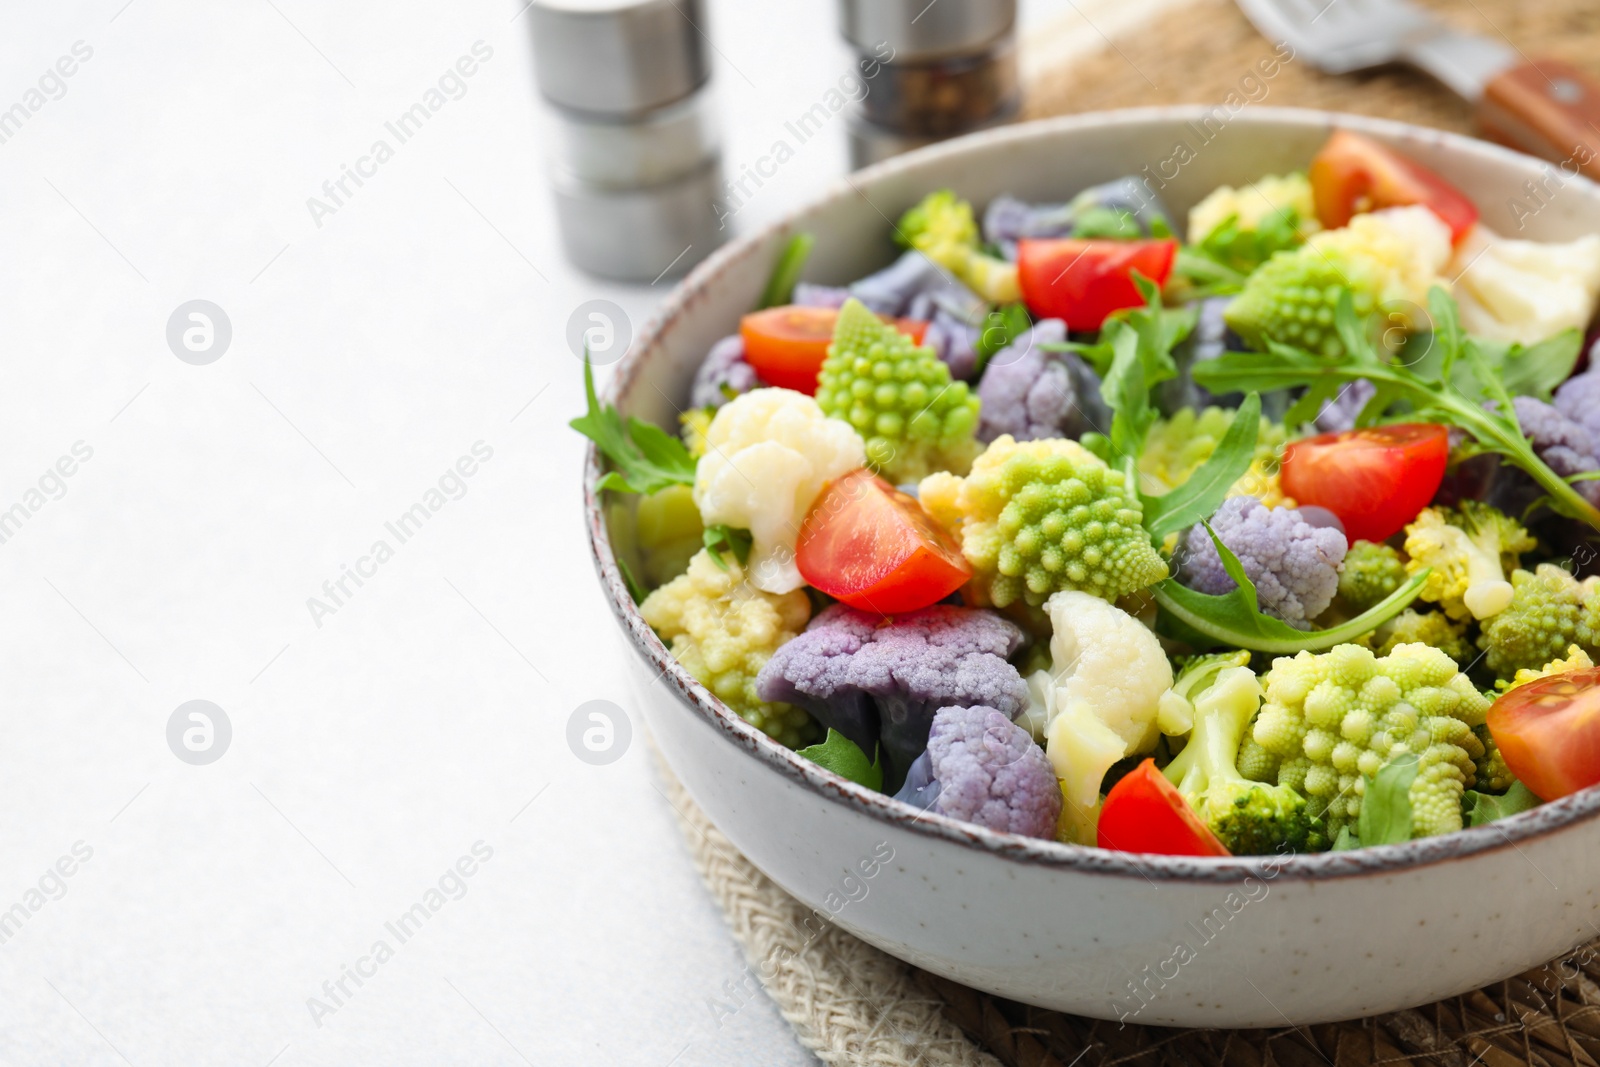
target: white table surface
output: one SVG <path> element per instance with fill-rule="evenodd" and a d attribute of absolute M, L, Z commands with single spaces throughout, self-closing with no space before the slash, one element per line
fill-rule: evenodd
<path fill-rule="evenodd" d="M 5 696 L 0 778 L 0 911 L 22 905 L 0 944 L 0 1064 L 810 1064 L 764 995 L 717 1021 L 744 960 L 691 866 L 638 734 L 620 761 L 597 768 L 576 760 L 564 740 L 568 714 L 590 698 L 626 702 L 623 652 L 588 565 L 578 504 L 579 439 L 563 423 L 581 409 L 580 367 L 563 342 L 568 314 L 594 296 L 616 300 L 640 323 L 666 289 L 599 285 L 562 264 L 545 186 L 527 31 L 520 0 L 315 4 L 300 0 L 98 0 L 10 6 L 0 19 L 0 112 L 20 101 L 73 46 L 93 51 L 0 146 L 0 513 L 21 502 L 27 518 L 0 546 L 0 670 Z M 845 63 L 830 8 L 809 0 L 715 1 L 711 11 L 730 168 L 767 150 L 785 120 L 817 100 Z M 316 220 L 306 205 L 479 40 L 494 52 L 450 102 L 333 213 Z M 844 168 L 843 120 L 804 147 L 739 215 L 747 228 L 790 208 Z M 209 366 L 180 362 L 165 341 L 168 316 L 196 297 L 219 304 L 233 325 L 230 348 Z M 234 729 L 226 754 L 207 766 L 181 763 L 165 739 L 173 709 L 194 698 L 219 704 Z M 493 454 L 406 544 L 385 531 L 479 441 Z M 479 841 L 493 853 L 405 944 L 385 929 Z M 395 550 L 336 610 L 315 620 L 307 603 L 382 538 Z M 308 1003 L 382 939 L 394 954 L 315 1017 Z M 92 457 L 28 495 L 74 445 Z M 92 854 L 65 878 L 46 874 L 76 847 Z M 1031 25 L 1070 4 L 1026 8 Z"/>

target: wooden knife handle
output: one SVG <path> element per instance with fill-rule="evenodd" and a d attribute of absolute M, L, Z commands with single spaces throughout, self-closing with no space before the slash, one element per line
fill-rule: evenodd
<path fill-rule="evenodd" d="M 1488 82 L 1478 108 L 1478 121 L 1491 138 L 1561 165 L 1565 170 L 1600 180 L 1600 80 L 1560 60 L 1543 58 L 1506 69 Z"/>

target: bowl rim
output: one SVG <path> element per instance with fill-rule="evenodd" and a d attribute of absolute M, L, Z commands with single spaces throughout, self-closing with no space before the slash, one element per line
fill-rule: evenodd
<path fill-rule="evenodd" d="M 1600 788 L 1595 787 L 1496 822 L 1435 837 L 1346 851 L 1247 857 L 1184 857 L 1111 851 L 997 831 L 922 810 L 842 778 L 777 743 L 739 717 L 686 672 L 639 613 L 624 582 L 611 547 L 597 483 L 602 465 L 592 442 L 585 447 L 583 485 L 586 524 L 593 563 L 611 609 L 634 649 L 655 672 L 651 686 L 662 681 L 723 737 L 787 780 L 852 811 L 915 833 L 1026 865 L 1156 882 L 1235 883 L 1247 877 L 1313 880 L 1395 873 L 1511 848 L 1600 816 Z M 702 294 L 768 239 L 791 229 L 797 216 L 847 197 L 869 198 L 864 191 L 886 177 L 936 161 L 1059 134 L 1106 127 L 1184 123 L 1215 112 L 1209 105 L 1175 105 L 1106 110 L 1018 123 L 946 141 L 893 158 L 841 178 L 816 197 L 714 252 L 678 284 L 651 316 L 605 386 L 602 399 L 609 404 L 634 381 L 661 338 Z M 1231 116 L 1230 124 L 1356 129 L 1392 141 L 1433 144 L 1471 156 L 1528 166 L 1532 157 L 1461 134 L 1384 119 L 1316 109 L 1251 106 Z M 1585 181 L 1580 184 L 1600 194 L 1600 187 Z"/>

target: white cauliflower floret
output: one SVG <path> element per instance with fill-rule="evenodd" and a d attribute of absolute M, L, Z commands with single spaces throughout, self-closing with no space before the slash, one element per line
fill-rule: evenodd
<path fill-rule="evenodd" d="M 1593 316 L 1600 291 L 1600 236 L 1586 235 L 1570 242 L 1553 244 L 1503 238 L 1479 224 L 1458 249 L 1451 271 L 1459 276 L 1453 288 L 1467 332 L 1494 340 L 1532 344 L 1569 328 L 1584 329 Z"/>
<path fill-rule="evenodd" d="M 1232 216 L 1241 230 L 1255 230 L 1268 215 L 1290 207 L 1297 215 L 1297 228 L 1302 236 L 1308 236 L 1319 228 L 1310 184 L 1305 172 L 1296 172 L 1281 176 L 1269 175 L 1242 187 L 1222 186 L 1214 190 L 1191 209 L 1188 218 L 1189 242 L 1199 244 Z"/>
<path fill-rule="evenodd" d="M 864 441 L 849 423 L 826 417 L 812 398 L 787 389 L 763 388 L 741 395 L 720 408 L 705 432 L 706 452 L 698 462 L 693 497 L 706 526 L 721 524 L 749 530 L 753 541 L 747 565 L 750 584 L 769 593 L 787 593 L 804 585 L 795 563 L 794 551 L 801 523 L 825 482 L 865 465 Z"/>
<path fill-rule="evenodd" d="M 1044 605 L 1052 623 L 1052 679 L 1045 691 L 1047 723 L 1044 729 L 1047 754 L 1061 783 L 1065 802 L 1062 825 L 1063 835 L 1082 844 L 1094 844 L 1101 783 L 1111 766 L 1127 755 L 1151 751 L 1158 739 L 1157 716 L 1161 696 L 1172 687 L 1174 675 L 1156 636 L 1134 617 L 1099 597 L 1074 590 L 1053 594 Z"/>

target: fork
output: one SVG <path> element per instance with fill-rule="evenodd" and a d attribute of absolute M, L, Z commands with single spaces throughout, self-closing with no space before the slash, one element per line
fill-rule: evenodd
<path fill-rule="evenodd" d="M 1479 126 L 1493 139 L 1558 163 L 1569 171 L 1600 179 L 1600 81 L 1563 61 L 1546 57 L 1531 61 L 1513 45 L 1453 29 L 1408 0 L 1236 0 L 1240 8 L 1265 37 L 1284 42 L 1318 68 L 1330 74 L 1343 74 L 1399 61 L 1424 70 L 1475 107 Z"/>

